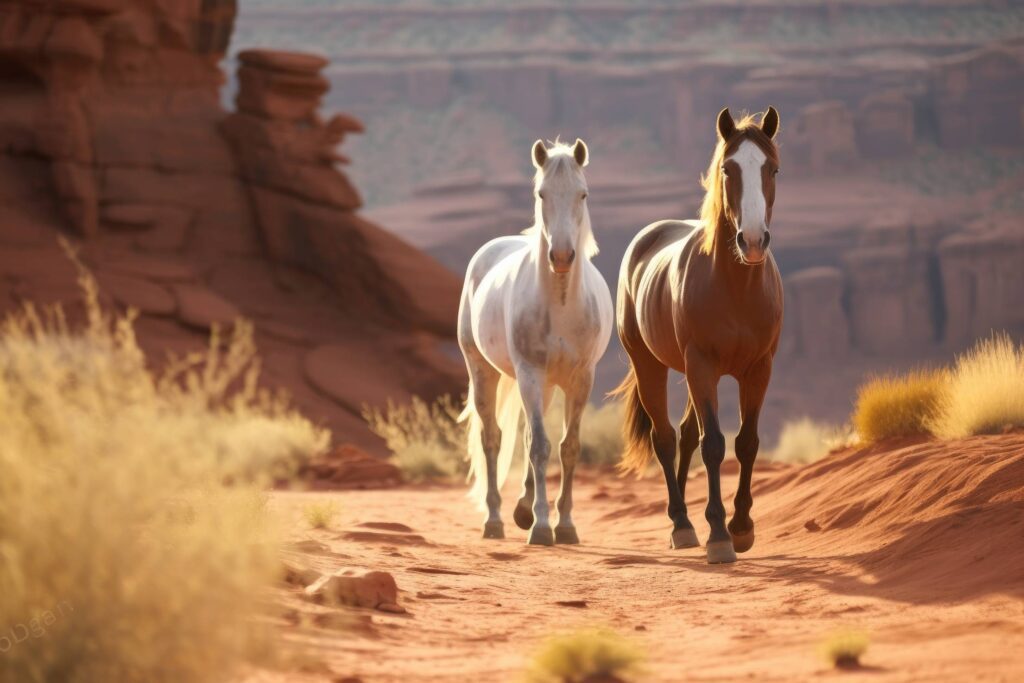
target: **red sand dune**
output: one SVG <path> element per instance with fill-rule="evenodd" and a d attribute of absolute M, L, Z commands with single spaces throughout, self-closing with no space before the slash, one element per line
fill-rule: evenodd
<path fill-rule="evenodd" d="M 548 633 L 580 625 L 604 624 L 637 638 L 649 653 L 647 681 L 806 680 L 851 675 L 832 671 L 817 652 L 820 642 L 839 628 L 866 630 L 872 642 L 862 662 L 872 681 L 1016 681 L 1024 663 L 1024 433 L 946 442 L 905 442 L 835 453 L 804 468 L 762 463 L 755 477 L 756 546 L 732 566 L 708 566 L 701 550 L 669 551 L 663 485 L 654 476 L 638 482 L 591 470 L 578 475 L 576 515 L 582 546 L 530 547 L 507 515 L 505 541 L 482 541 L 478 516 L 458 487 L 417 487 L 329 494 L 341 502 L 343 528 L 319 532 L 303 530 L 300 511 L 316 494 L 275 494 L 275 504 L 296 520 L 295 541 L 305 541 L 290 558 L 326 573 L 345 567 L 388 571 L 396 578 L 403 615 L 311 605 L 296 586 L 281 590 L 288 640 L 313 648 L 314 667 L 257 680 L 347 680 L 382 681 L 517 680 L 533 647 Z M 708 534 L 702 515 L 706 489 L 703 475 L 695 475 L 688 487 L 690 513 L 702 538 Z M 735 487 L 734 462 L 723 482 L 729 496 Z M 510 513 L 515 492 L 508 490 L 504 508 Z"/>

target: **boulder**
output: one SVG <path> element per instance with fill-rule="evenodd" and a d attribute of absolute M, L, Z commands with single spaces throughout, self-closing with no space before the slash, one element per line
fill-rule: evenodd
<path fill-rule="evenodd" d="M 371 456 L 352 444 L 344 444 L 315 457 L 301 467 L 299 475 L 312 489 L 320 490 L 384 488 L 396 485 L 402 481 L 402 475 L 399 469 L 389 461 Z"/>
<path fill-rule="evenodd" d="M 382 611 L 396 613 L 404 613 L 405 609 L 398 605 L 398 589 L 394 578 L 391 574 L 381 571 L 362 572 L 352 569 L 342 569 L 332 574 L 323 576 L 305 589 L 305 594 L 310 601 L 333 606 L 344 605 L 348 606 L 375 609 Z"/>

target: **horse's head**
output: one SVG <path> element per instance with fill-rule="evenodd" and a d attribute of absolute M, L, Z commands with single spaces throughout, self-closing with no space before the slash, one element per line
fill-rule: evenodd
<path fill-rule="evenodd" d="M 779 113 L 770 106 L 758 124 L 749 116 L 736 123 L 727 108 L 721 111 L 717 119 L 718 145 L 707 179 L 718 177 L 715 187 L 708 185 L 709 196 L 718 194 L 717 206 L 713 207 L 716 219 L 723 215 L 735 232 L 735 247 L 741 260 L 747 265 L 756 265 L 765 261 L 770 240 L 769 230 L 775 196 L 776 175 L 779 171 L 779 154 L 774 140 L 779 128 Z"/>
<path fill-rule="evenodd" d="M 591 231 L 589 214 L 586 203 L 587 193 L 587 184 L 582 170 L 589 161 L 588 147 L 578 138 L 572 147 L 556 142 L 550 149 L 539 139 L 533 144 L 532 159 L 537 171 L 534 184 L 535 196 L 535 226 L 545 243 L 549 267 L 556 273 L 566 273 L 570 271 L 579 251 L 588 258 L 597 252 Z"/>

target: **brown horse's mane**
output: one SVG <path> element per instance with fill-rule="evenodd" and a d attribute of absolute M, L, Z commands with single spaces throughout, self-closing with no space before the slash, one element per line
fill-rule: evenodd
<path fill-rule="evenodd" d="M 706 192 L 701 209 L 700 218 L 705 231 L 703 243 L 701 249 L 703 253 L 712 254 L 717 235 L 725 214 L 723 200 L 722 165 L 724 160 L 735 151 L 744 140 L 752 140 L 760 147 L 767 157 L 777 165 L 779 160 L 777 147 L 772 139 L 761 130 L 759 122 L 755 121 L 755 115 L 748 114 L 736 122 L 736 130 L 727 141 L 718 136 L 718 141 L 706 174 L 701 177 L 701 183 Z"/>

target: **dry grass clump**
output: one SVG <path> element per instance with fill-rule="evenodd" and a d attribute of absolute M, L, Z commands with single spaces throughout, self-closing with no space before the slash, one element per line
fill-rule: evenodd
<path fill-rule="evenodd" d="M 1005 332 L 980 341 L 968 351 L 958 357 L 950 369 L 915 371 L 907 374 L 873 379 L 859 389 L 856 407 L 852 419 L 860 440 L 871 442 L 890 437 L 928 435 L 944 439 L 961 438 L 979 434 L 996 433 L 1008 428 L 1024 427 L 1024 344 L 1016 344 Z"/>
<path fill-rule="evenodd" d="M 808 417 L 804 417 L 797 420 L 787 422 L 783 425 L 777 446 L 766 454 L 767 459 L 771 461 L 798 464 L 806 464 L 811 463 L 823 457 L 833 450 L 850 444 L 854 438 L 852 427 L 832 425 L 815 421 Z"/>
<path fill-rule="evenodd" d="M 327 529 L 331 527 L 339 512 L 339 505 L 334 501 L 322 501 L 308 504 L 303 511 L 303 515 L 309 526 L 315 529 Z"/>
<path fill-rule="evenodd" d="M 925 435 L 930 433 L 929 425 L 936 416 L 940 400 L 946 387 L 945 373 L 940 370 L 916 370 L 904 375 L 878 377 L 870 380 L 859 388 L 852 422 L 861 440 L 870 443 L 886 438 Z"/>
<path fill-rule="evenodd" d="M 327 435 L 257 390 L 251 328 L 241 323 L 225 341 L 215 334 L 207 353 L 176 361 L 166 375 L 153 377 L 134 338 L 131 317 L 108 317 L 98 307 L 94 281 L 82 272 L 89 321 L 84 331 L 72 332 L 58 309 L 41 313 L 30 307 L 4 321 L 0 345 L 0 566 L 0 680 L 31 683 L 184 682 L 221 681 L 261 646 L 261 631 L 256 625 L 261 590 L 275 579 L 277 554 L 259 485 L 290 469 L 295 461 L 326 446 Z"/>
<path fill-rule="evenodd" d="M 407 480 L 418 481 L 464 477 L 468 472 L 465 427 L 457 423 L 461 409 L 450 396 L 444 396 L 431 404 L 414 395 L 410 404 L 396 405 L 390 402 L 384 410 L 364 409 L 364 416 L 371 430 L 383 439 L 393 455 L 393 461 Z"/>
<path fill-rule="evenodd" d="M 860 659 L 868 649 L 869 639 L 865 633 L 858 631 L 840 631 L 830 636 L 822 643 L 821 650 L 823 656 L 836 668 L 853 669 L 860 667 Z"/>
<path fill-rule="evenodd" d="M 530 683 L 584 683 L 590 681 L 628 681 L 632 677 L 640 676 L 644 654 L 637 644 L 610 630 L 602 628 L 589 628 L 550 637 L 536 652 L 527 671 L 526 680 Z"/>
<path fill-rule="evenodd" d="M 969 351 L 958 357 L 946 377 L 945 389 L 940 398 L 934 416 L 928 422 L 929 430 L 939 438 L 961 438 L 976 434 L 995 433 L 1007 428 L 1024 426 L 1024 344 L 1016 345 L 1007 334 L 999 334 L 978 343 Z"/>
<path fill-rule="evenodd" d="M 384 440 L 393 456 L 393 461 L 409 481 L 445 480 L 466 477 L 469 467 L 465 426 L 457 423 L 461 408 L 449 395 L 430 403 L 414 396 L 410 403 L 401 405 L 390 403 L 382 410 L 367 408 L 363 414 L 371 430 Z M 621 401 L 611 401 L 599 406 L 588 404 L 582 418 L 580 464 L 611 465 L 617 462 L 622 452 L 621 423 L 623 418 Z M 554 456 L 557 462 L 557 444 L 562 435 L 564 402 L 561 392 L 556 392 L 545 416 L 545 427 L 550 438 L 555 444 Z M 523 424 L 521 419 L 516 444 L 516 460 L 522 458 Z"/>
<path fill-rule="evenodd" d="M 584 464 L 607 466 L 615 465 L 621 459 L 624 448 L 622 438 L 621 426 L 625 418 L 623 402 L 618 400 L 609 400 L 600 405 L 588 404 L 582 416 L 580 462 Z"/>

